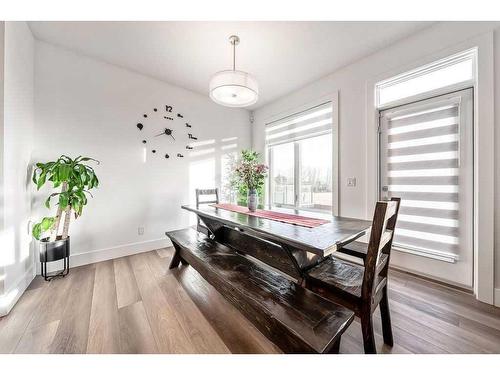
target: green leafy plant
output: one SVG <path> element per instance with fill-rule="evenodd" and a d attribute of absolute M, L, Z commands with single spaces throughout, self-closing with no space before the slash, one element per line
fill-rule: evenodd
<path fill-rule="evenodd" d="M 246 205 L 248 190 L 256 190 L 262 202 L 265 179 L 267 175 L 268 167 L 260 162 L 260 155 L 258 152 L 251 150 L 242 150 L 240 159 L 235 167 L 232 179 L 232 184 L 238 193 L 238 204 L 242 205 Z"/>
<path fill-rule="evenodd" d="M 94 162 L 98 164 L 100 162 L 92 158 L 79 156 L 74 159 L 63 155 L 55 161 L 44 163 L 37 163 L 33 173 L 32 179 L 38 190 L 47 183 L 51 182 L 54 189 L 60 188 L 60 192 L 55 192 L 49 195 L 45 202 L 45 206 L 51 210 L 51 202 L 57 199 L 57 214 L 53 217 L 45 217 L 38 223 L 34 224 L 32 233 L 35 238 L 40 240 L 43 234 L 50 231 L 50 241 L 55 241 L 58 237 L 58 233 L 61 225 L 63 213 L 64 213 L 64 222 L 62 230 L 61 239 L 64 239 L 68 237 L 69 226 L 72 212 L 74 212 L 75 219 L 82 215 L 83 207 L 88 203 L 88 196 L 92 196 L 90 190 L 99 186 L 99 181 L 94 170 L 87 162 Z"/>

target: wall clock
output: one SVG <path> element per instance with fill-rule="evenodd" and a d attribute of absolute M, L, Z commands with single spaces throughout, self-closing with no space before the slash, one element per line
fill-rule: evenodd
<path fill-rule="evenodd" d="M 154 155 L 164 155 L 164 159 L 169 159 L 171 155 L 180 158 L 184 157 L 183 151 L 179 152 L 179 149 L 186 150 L 193 150 L 193 148 L 189 143 L 198 139 L 193 133 L 191 124 L 185 122 L 183 114 L 179 113 L 174 114 L 174 107 L 170 105 L 164 105 L 164 111 L 157 108 L 153 108 L 152 112 L 142 114 L 143 119 L 135 125 L 141 136 L 141 143 L 146 146 L 149 152 Z"/>

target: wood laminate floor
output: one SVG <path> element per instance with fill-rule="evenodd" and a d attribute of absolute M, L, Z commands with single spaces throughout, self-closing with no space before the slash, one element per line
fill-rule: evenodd
<path fill-rule="evenodd" d="M 35 279 L 8 316 L 0 318 L 0 353 L 280 353 L 279 349 L 271 343 L 193 269 L 189 265 L 169 272 L 168 265 L 173 251 L 168 248 L 71 269 L 67 278 L 44 282 L 39 276 Z M 478 302 L 471 295 L 392 270 L 389 278 L 390 300 L 395 345 L 391 348 L 383 344 L 379 313 L 376 311 L 375 325 L 378 353 L 500 353 L 500 309 Z M 357 319 L 342 337 L 340 353 L 363 353 L 360 324 Z"/>

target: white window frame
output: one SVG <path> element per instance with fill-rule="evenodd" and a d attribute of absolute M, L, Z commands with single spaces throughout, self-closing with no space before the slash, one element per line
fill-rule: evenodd
<path fill-rule="evenodd" d="M 376 103 L 375 87 L 377 83 L 394 76 L 409 71 L 468 49 L 477 48 L 477 75 L 474 85 L 475 100 L 474 105 L 474 261 L 474 293 L 477 299 L 486 303 L 500 305 L 500 293 L 495 301 L 494 266 L 494 118 L 494 60 L 493 31 L 487 32 L 451 47 L 442 49 L 422 59 L 388 71 L 367 81 L 366 85 L 367 143 L 366 178 L 369 188 L 366 193 L 367 206 L 366 217 L 370 217 L 372 209 L 378 198 L 378 148 L 378 110 Z"/>
<path fill-rule="evenodd" d="M 477 71 L 477 48 L 471 48 L 436 61 L 382 81 L 376 83 L 376 106 L 380 112 L 389 108 L 396 107 L 421 100 L 455 91 L 458 91 L 464 88 L 473 87 L 477 77 L 454 84 L 445 86 L 434 90 L 431 90 L 397 100 L 385 103 L 384 105 L 378 105 L 380 96 L 380 90 L 385 86 L 389 86 L 431 73 L 456 64 L 465 60 L 472 59 L 473 64 L 472 68 L 473 72 Z"/>
<path fill-rule="evenodd" d="M 332 127 L 331 131 L 332 143 L 332 209 L 331 214 L 335 216 L 339 214 L 339 152 L 338 127 L 338 91 L 334 91 L 333 93 L 319 98 L 315 100 L 266 118 L 264 122 L 266 124 L 274 122 L 297 113 L 302 112 L 319 105 L 330 102 L 332 106 Z M 267 207 L 272 208 L 271 188 L 270 180 L 272 164 L 271 166 L 270 150 L 271 147 L 265 144 L 265 149 L 266 161 L 270 168 L 269 175 L 266 181 L 265 191 L 267 192 L 266 203 Z M 298 206 L 282 206 L 285 208 L 290 208 L 299 211 L 309 211 L 326 212 L 317 210 L 297 207 Z M 297 181 L 300 177 L 300 173 L 298 173 L 300 166 L 295 165 L 294 185 L 297 186 Z M 299 163 L 299 158 L 295 157 L 295 164 Z M 299 146 L 295 141 L 295 148 Z M 297 150 L 295 149 L 293 154 L 297 154 Z M 294 191 L 296 197 L 297 195 L 298 191 Z M 295 204 L 297 200 L 295 197 Z"/>

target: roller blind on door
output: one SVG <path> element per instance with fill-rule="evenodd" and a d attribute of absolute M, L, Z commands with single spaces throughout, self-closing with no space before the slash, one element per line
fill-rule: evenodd
<path fill-rule="evenodd" d="M 470 218 L 473 214 L 472 209 L 472 128 L 471 91 L 465 90 L 459 93 L 432 99 L 380 112 L 380 159 L 381 195 L 387 197 L 395 196 L 403 198 L 394 241 L 399 246 L 423 250 L 427 252 L 442 252 L 460 254 L 460 247 L 471 246 L 472 226 Z"/>
<path fill-rule="evenodd" d="M 309 109 L 266 124 L 266 143 L 268 146 L 295 141 L 328 133 L 332 131 L 332 102 L 327 102 Z"/>

